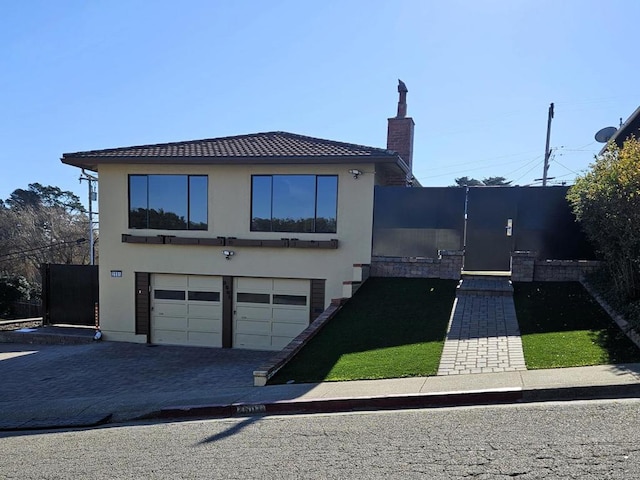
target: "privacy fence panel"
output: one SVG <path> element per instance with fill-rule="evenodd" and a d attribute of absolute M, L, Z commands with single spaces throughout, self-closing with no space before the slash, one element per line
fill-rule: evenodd
<path fill-rule="evenodd" d="M 374 205 L 373 248 L 373 256 L 406 256 L 437 257 L 438 250 L 461 250 L 463 246 L 465 200 L 465 188 L 417 188 L 395 187 L 376 187 Z"/>
<path fill-rule="evenodd" d="M 43 318 L 45 324 L 95 325 L 95 305 L 98 301 L 98 266 L 82 265 L 43 264 L 42 268 L 43 288 L 42 296 L 43 302 Z"/>

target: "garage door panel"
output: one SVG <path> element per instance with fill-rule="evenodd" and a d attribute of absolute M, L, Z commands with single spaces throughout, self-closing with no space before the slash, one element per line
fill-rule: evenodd
<path fill-rule="evenodd" d="M 162 274 L 163 275 L 154 275 L 154 286 L 158 289 L 162 289 L 176 287 L 179 289 L 185 290 L 187 286 L 187 279 L 185 275 Z"/>
<path fill-rule="evenodd" d="M 279 322 L 275 321 L 272 325 L 272 334 L 275 336 L 286 336 L 290 340 L 294 338 L 302 332 L 307 326 L 301 326 L 300 324 Z"/>
<path fill-rule="evenodd" d="M 152 339 L 153 343 L 161 343 L 177 345 L 187 345 L 187 337 L 185 332 L 181 331 L 165 330 L 158 329 L 154 331 Z"/>
<path fill-rule="evenodd" d="M 206 305 L 189 303 L 187 311 L 187 315 L 190 317 L 203 318 L 210 318 L 221 319 L 222 313 L 220 305 L 213 304 Z"/>
<path fill-rule="evenodd" d="M 242 320 L 238 320 L 236 324 L 236 333 L 241 334 L 248 334 L 267 335 L 271 335 L 271 322 L 256 320 L 258 321 Z"/>
<path fill-rule="evenodd" d="M 155 317 L 155 326 L 157 329 L 166 330 L 182 331 L 186 330 L 188 326 L 187 320 L 185 317 L 177 316 L 179 317 L 169 316 L 162 316 L 160 317 Z"/>
<path fill-rule="evenodd" d="M 187 282 L 189 290 L 220 290 L 222 286 L 222 281 L 221 277 L 195 276 L 189 276 Z"/>
<path fill-rule="evenodd" d="M 236 308 L 236 315 L 238 320 L 247 319 L 252 319 L 265 321 L 269 321 L 271 317 L 271 310 L 272 310 L 270 306 L 254 306 L 238 305 Z"/>
<path fill-rule="evenodd" d="M 153 311 L 156 316 L 184 317 L 188 314 L 186 303 L 175 302 L 177 303 L 162 303 L 156 302 L 153 307 Z"/>
<path fill-rule="evenodd" d="M 202 333 L 204 332 L 188 332 L 187 341 L 188 345 L 197 346 L 217 347 L 221 347 L 221 336 L 214 332 Z"/>
<path fill-rule="evenodd" d="M 190 332 L 197 332 L 202 333 L 209 332 L 219 334 L 221 334 L 222 330 L 222 320 L 218 319 L 194 318 L 190 318 L 188 321 L 188 326 L 187 330 Z"/>
<path fill-rule="evenodd" d="M 236 342 L 234 346 L 235 348 L 256 349 L 272 350 L 271 339 L 271 335 L 259 335 L 245 334 L 238 333 L 236 336 Z"/>
<path fill-rule="evenodd" d="M 308 325 L 308 309 L 301 309 L 283 308 L 273 307 L 272 319 L 280 321 L 285 321 L 289 323 L 294 323 Z"/>

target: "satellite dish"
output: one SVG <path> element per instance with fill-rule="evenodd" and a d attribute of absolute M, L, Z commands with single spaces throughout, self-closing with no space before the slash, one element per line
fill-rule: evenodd
<path fill-rule="evenodd" d="M 595 140 L 600 143 L 607 143 L 612 137 L 616 132 L 618 130 L 614 127 L 605 127 L 597 132 L 595 135 Z"/>

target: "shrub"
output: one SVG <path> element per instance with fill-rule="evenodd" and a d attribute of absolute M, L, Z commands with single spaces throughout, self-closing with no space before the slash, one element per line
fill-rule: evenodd
<path fill-rule="evenodd" d="M 610 272 L 609 277 L 618 295 L 628 304 L 640 300 L 640 142 L 631 136 L 620 149 L 615 144 L 611 144 L 605 153 L 597 157 L 587 173 L 577 179 L 575 184 L 569 191 L 567 197 L 572 206 L 574 214 L 588 237 L 603 257 Z"/>
<path fill-rule="evenodd" d="M 2 275 L 0 278 L 0 317 L 11 316 L 14 303 L 23 300 L 30 300 L 31 287 L 25 278 L 21 276 Z"/>

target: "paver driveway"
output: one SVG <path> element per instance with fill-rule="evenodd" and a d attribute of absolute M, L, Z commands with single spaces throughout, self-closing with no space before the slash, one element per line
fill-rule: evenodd
<path fill-rule="evenodd" d="M 100 397 L 118 395 L 160 395 L 190 392 L 204 394 L 224 388 L 253 386 L 253 370 L 271 357 L 273 352 L 189 347 L 151 346 L 139 344 L 111 342 L 102 342 L 82 345 L 38 345 L 0 344 L 0 412 L 3 402 L 41 402 L 48 399 L 83 397 Z"/>

